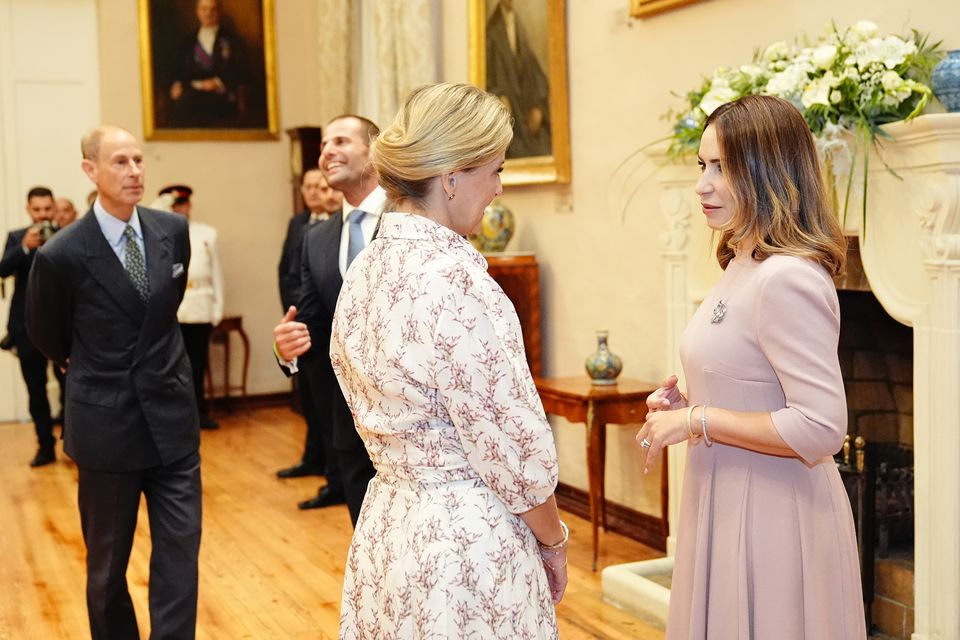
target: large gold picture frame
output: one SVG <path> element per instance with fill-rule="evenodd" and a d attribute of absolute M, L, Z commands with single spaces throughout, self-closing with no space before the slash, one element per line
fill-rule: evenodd
<path fill-rule="evenodd" d="M 138 0 L 144 135 L 147 140 L 264 140 L 279 138 L 275 59 L 274 0 Z M 214 29 L 207 29 L 200 38 L 201 20 L 206 20 L 208 27 L 218 22 L 215 40 L 209 40 Z"/>
<path fill-rule="evenodd" d="M 701 0 L 631 0 L 630 9 L 630 16 L 638 18 L 644 18 L 684 6 L 703 1 Z"/>
<path fill-rule="evenodd" d="M 504 5 L 512 7 L 514 15 L 506 19 L 501 11 L 500 0 L 469 0 L 469 78 L 471 83 L 497 95 L 510 107 L 515 119 L 515 136 L 507 155 L 501 182 L 506 185 L 556 183 L 570 183 L 570 163 L 566 37 L 566 0 L 528 0 L 521 2 L 504 1 Z"/>

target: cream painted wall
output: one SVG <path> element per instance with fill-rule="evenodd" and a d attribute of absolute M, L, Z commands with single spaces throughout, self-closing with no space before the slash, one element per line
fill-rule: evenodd
<path fill-rule="evenodd" d="M 670 355 L 665 352 L 665 283 L 658 238 L 665 230 L 655 178 L 644 183 L 629 208 L 608 193 L 613 172 L 632 151 L 665 135 L 669 129 L 661 114 L 682 102 L 670 94 L 687 92 L 718 65 L 732 66 L 748 62 L 755 48 L 805 33 L 816 35 L 832 19 L 843 25 L 865 18 L 876 22 L 884 32 L 907 32 L 911 26 L 944 41 L 946 48 L 960 48 L 960 4 L 952 0 L 927 0 L 919 4 L 884 0 L 850 0 L 842 3 L 826 0 L 710 0 L 641 21 L 627 18 L 628 0 L 567 0 L 571 138 L 573 182 L 568 186 L 511 187 L 503 196 L 518 218 L 518 232 L 509 249 L 535 251 L 542 270 L 545 371 L 548 376 L 582 373 L 583 360 L 594 348 L 594 329 L 609 328 L 611 349 L 624 359 L 624 376 L 656 381 L 664 378 Z M 633 438 L 638 426 L 609 427 L 606 496 L 611 500 L 651 514 L 659 513 L 659 473 L 645 478 L 639 468 Z M 449 2 L 444 5 L 444 80 L 467 79 L 465 37 L 468 21 L 463 3 Z M 562 482 L 586 488 L 583 427 L 556 420 Z M 629 185 L 633 186 L 650 168 L 645 166 Z"/>
<path fill-rule="evenodd" d="M 279 371 L 271 354 L 272 328 L 281 317 L 276 268 L 292 205 L 290 185 L 289 140 L 284 133 L 278 141 L 238 142 L 144 142 L 147 193 L 143 202 L 148 205 L 160 188 L 169 183 L 185 183 L 194 187 L 194 217 L 218 228 L 221 257 L 226 280 L 225 313 L 242 315 L 252 349 L 248 392 L 265 393 L 289 390 L 289 384 Z M 321 123 L 316 108 L 318 94 L 316 45 L 318 21 L 314 2 L 275 2 L 276 12 L 278 96 L 281 129 Z M 100 61 L 103 121 L 128 127 L 142 140 L 143 124 L 141 108 L 137 2 L 99 1 Z M 240 380 L 239 345 L 234 343 L 234 383 Z"/>

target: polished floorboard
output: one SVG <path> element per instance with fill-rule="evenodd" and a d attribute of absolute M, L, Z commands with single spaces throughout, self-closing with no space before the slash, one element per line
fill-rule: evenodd
<path fill-rule="evenodd" d="M 299 512 L 295 502 L 313 496 L 322 478 L 278 480 L 274 472 L 298 460 L 304 436 L 303 420 L 287 408 L 267 408 L 220 417 L 221 429 L 202 433 L 204 513 L 197 638 L 204 639 L 336 639 L 343 569 L 352 531 L 346 507 Z M 56 464 L 33 470 L 26 465 L 36 451 L 32 424 L 2 423 L 0 429 L 0 640 L 35 638 L 70 640 L 89 637 L 84 598 L 84 551 L 76 505 L 77 468 L 59 450 Z M 565 512 L 572 533 L 569 588 L 558 610 L 561 639 L 663 639 L 661 628 L 602 601 L 600 574 L 590 571 L 590 523 Z M 143 639 L 148 637 L 147 584 L 150 546 L 145 505 L 141 505 L 137 534 L 127 575 Z M 660 553 L 621 535 L 601 533 L 600 566 L 655 557 Z"/>

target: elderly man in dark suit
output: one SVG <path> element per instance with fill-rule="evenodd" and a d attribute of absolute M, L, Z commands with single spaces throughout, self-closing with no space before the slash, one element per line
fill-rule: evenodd
<path fill-rule="evenodd" d="M 14 290 L 9 311 L 7 344 L 17 354 L 23 379 L 27 388 L 30 415 L 33 420 L 38 441 L 38 451 L 29 466 L 36 468 L 55 462 L 55 440 L 49 400 L 47 395 L 48 361 L 29 339 L 24 322 L 27 279 L 37 251 L 56 229 L 53 220 L 56 214 L 56 206 L 52 192 L 47 187 L 35 187 L 29 190 L 27 197 L 27 211 L 32 220 L 31 226 L 10 231 L 0 263 L 0 277 L 14 276 Z"/>
<path fill-rule="evenodd" d="M 280 296 L 283 311 L 298 304 L 301 287 L 301 249 L 306 231 L 318 223 L 340 214 L 342 205 L 342 194 L 328 185 L 319 168 L 313 168 L 303 173 L 300 187 L 305 209 L 290 219 L 278 268 Z M 310 475 L 326 475 L 328 487 L 342 495 L 340 479 L 335 465 L 328 469 L 327 460 L 333 458 L 333 453 L 325 450 L 325 442 L 330 441 L 321 436 L 322 430 L 330 428 L 331 397 L 329 393 L 315 399 L 310 392 L 310 386 L 305 379 L 309 374 L 306 368 L 301 371 L 296 387 L 307 426 L 304 451 L 299 463 L 276 472 L 279 478 L 292 478 Z"/>
<path fill-rule="evenodd" d="M 351 414 L 333 372 L 329 357 L 329 349 L 333 316 L 342 283 L 342 278 L 353 259 L 373 239 L 385 202 L 385 192 L 377 185 L 377 176 L 370 166 L 369 143 L 380 132 L 375 124 L 360 116 L 346 115 L 333 119 L 323 131 L 319 166 L 329 185 L 344 193 L 343 213 L 319 224 L 307 232 L 301 252 L 302 272 L 299 307 L 291 307 L 274 331 L 276 353 L 287 371 L 298 371 L 298 360 L 302 355 L 310 384 L 324 385 L 313 393 L 315 398 L 324 393 L 332 393 L 332 448 L 352 521 L 356 524 L 369 481 L 375 472 L 362 441 L 356 431 Z M 328 506 L 331 497 L 329 487 L 322 487 L 317 496 L 299 504 L 301 509 Z"/>
<path fill-rule="evenodd" d="M 83 170 L 97 187 L 98 197 L 88 214 L 45 244 L 35 257 L 27 292 L 27 326 L 32 341 L 49 358 L 67 370 L 65 450 L 78 465 L 81 527 L 87 550 L 87 605 L 93 639 L 138 639 L 138 629 L 125 575 L 133 540 L 141 494 L 146 497 L 152 541 L 149 594 L 152 638 L 191 638 L 195 637 L 201 513 L 201 492 L 198 418 L 189 365 L 176 316 L 185 288 L 191 249 L 186 218 L 137 206 L 144 191 L 143 155 L 133 134 L 119 127 L 101 126 L 86 134 L 81 141 Z"/>

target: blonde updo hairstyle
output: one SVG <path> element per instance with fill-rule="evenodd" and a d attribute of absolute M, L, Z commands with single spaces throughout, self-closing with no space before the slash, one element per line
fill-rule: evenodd
<path fill-rule="evenodd" d="M 484 165 L 506 151 L 513 137 L 512 117 L 499 99 L 471 85 L 456 83 L 444 83 L 421 87 L 411 93 L 392 124 L 371 142 L 371 157 L 379 177 L 379 182 L 388 195 L 388 208 L 395 209 L 402 202 L 422 207 L 433 179 L 441 175 Z"/>

